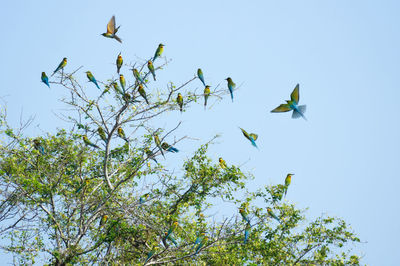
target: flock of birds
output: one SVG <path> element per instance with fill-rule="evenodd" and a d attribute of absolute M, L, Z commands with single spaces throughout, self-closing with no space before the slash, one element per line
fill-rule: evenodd
<path fill-rule="evenodd" d="M 292 92 L 290 96 L 290 100 L 286 100 L 286 103 L 280 105 L 270 112 L 276 113 L 293 111 L 292 118 L 297 118 L 301 117 L 306 120 L 304 114 L 306 110 L 306 105 L 299 105 L 299 84 L 297 84 Z M 119 72 L 123 64 L 123 59 L 120 52 L 116 60 L 117 72 L 119 75 L 119 79 L 123 92 L 119 88 L 117 82 L 112 83 L 115 90 L 120 92 L 125 94 L 126 82 L 124 76 Z M 105 37 L 114 39 L 121 43 L 123 42 L 116 34 L 120 26 L 116 27 L 114 15 L 107 24 L 107 31 L 101 35 Z M 143 97 L 147 104 L 149 104 L 144 86 L 147 88 L 147 85 L 137 69 L 133 68 L 133 75 L 138 83 L 138 92 Z M 152 59 L 148 60 L 147 65 L 148 69 L 155 81 L 156 79 L 155 69 L 153 63 L 156 59 L 162 55 L 165 45 L 160 43 Z M 164 157 L 164 150 L 170 152 L 178 152 L 179 150 L 165 142 L 161 143 L 158 136 L 155 132 L 153 136 L 155 144 Z M 210 86 L 206 84 L 202 70 L 199 68 L 197 71 L 197 76 L 204 86 L 204 106 L 207 107 L 207 101 L 210 95 Z M 250 232 L 251 225 L 245 207 L 240 207 L 239 212 L 246 223 L 244 243 L 247 242 Z M 196 254 L 200 251 L 207 239 L 204 233 L 200 233 L 195 242 L 193 248 L 196 248 Z M 249 133 L 242 128 L 240 128 L 243 134 L 251 143 L 254 147 L 258 148 L 256 142 L 258 135 L 254 133 Z M 165 234 L 164 240 L 170 239 L 175 245 L 177 244 L 171 234 L 178 225 L 175 221 Z M 226 78 L 227 86 L 233 103 L 233 92 L 236 86 L 230 77 Z M 61 62 L 51 75 L 52 76 L 59 71 L 63 71 L 67 63 L 67 58 L 63 58 Z M 88 80 L 93 83 L 99 90 L 100 88 L 94 76 L 90 71 L 86 71 Z M 181 113 L 183 109 L 183 96 L 179 92 L 176 99 Z M 85 144 L 95 148 L 99 148 L 96 144 L 92 143 L 86 135 L 81 136 Z M 287 189 L 291 182 L 291 177 L 295 174 L 287 174 L 285 181 L 285 188 L 284 193 L 286 196 Z M 45 72 L 42 72 L 41 79 L 50 89 L 49 79 Z M 122 128 L 118 127 L 117 132 L 118 136 L 126 141 L 128 141 Z M 107 137 L 103 129 L 99 126 L 98 133 L 102 140 L 107 141 Z M 34 142 L 35 147 L 43 154 L 44 150 L 37 138 Z M 267 211 L 269 216 L 280 222 L 280 220 L 268 206 Z M 154 155 L 147 147 L 145 151 L 148 157 L 156 162 Z M 153 248 L 148 254 L 145 264 L 156 252 L 156 248 Z M 220 156 L 219 161 L 220 167 L 223 169 L 227 167 L 226 163 Z M 140 197 L 140 204 L 144 203 L 148 192 L 144 196 Z M 102 217 L 100 224 L 104 224 L 107 216 Z"/>

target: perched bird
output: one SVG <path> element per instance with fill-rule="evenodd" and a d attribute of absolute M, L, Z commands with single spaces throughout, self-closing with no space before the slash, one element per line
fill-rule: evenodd
<path fill-rule="evenodd" d="M 198 253 L 208 240 L 208 238 L 209 237 L 205 236 L 200 243 L 196 249 L 196 250 L 195 254 L 199 254 Z"/>
<path fill-rule="evenodd" d="M 176 153 L 180 151 L 176 148 L 172 146 L 165 142 L 163 142 L 161 146 L 164 150 L 174 153 Z"/>
<path fill-rule="evenodd" d="M 117 40 L 118 42 L 122 43 L 122 41 L 116 34 L 120 26 L 119 25 L 116 29 L 115 24 L 115 16 L 112 16 L 112 17 L 108 23 L 107 26 L 107 31 L 106 33 L 102 33 L 101 35 L 108 38 L 113 38 Z"/>
<path fill-rule="evenodd" d="M 126 82 L 124 77 L 121 73 L 120 75 L 120 78 L 119 78 L 121 86 L 123 90 L 123 93 L 125 93 Z"/>
<path fill-rule="evenodd" d="M 219 157 L 219 164 L 222 169 L 225 169 L 227 166 L 225 160 L 221 157 Z"/>
<path fill-rule="evenodd" d="M 90 141 L 86 135 L 83 135 L 82 137 L 85 144 L 92 147 L 99 149 L 100 147 L 94 144 Z"/>
<path fill-rule="evenodd" d="M 91 72 L 90 71 L 86 71 L 87 77 L 89 80 L 89 81 L 94 83 L 99 90 L 100 88 L 95 78 Z"/>
<path fill-rule="evenodd" d="M 178 245 L 176 241 L 173 237 L 172 234 L 168 234 L 168 232 L 164 232 L 165 236 L 166 234 L 165 240 L 167 240 L 168 239 L 172 241 L 175 246 L 177 246 Z"/>
<path fill-rule="evenodd" d="M 197 75 L 199 79 L 200 79 L 204 86 L 206 86 L 204 79 L 203 73 L 201 69 L 199 68 L 197 71 Z"/>
<path fill-rule="evenodd" d="M 176 100 L 180 108 L 180 112 L 182 112 L 183 108 L 183 98 L 181 94 L 182 93 L 178 93 L 177 99 Z"/>
<path fill-rule="evenodd" d="M 107 138 L 104 130 L 102 127 L 98 127 L 97 131 L 100 137 L 103 141 L 107 142 Z"/>
<path fill-rule="evenodd" d="M 119 87 L 117 83 L 118 82 L 113 82 L 112 84 L 115 91 L 120 94 L 124 94 L 123 93 Z"/>
<path fill-rule="evenodd" d="M 297 118 L 302 117 L 306 120 L 307 120 L 304 114 L 306 110 L 306 105 L 298 105 L 299 99 L 299 85 L 298 83 L 291 94 L 291 100 L 286 100 L 286 102 L 288 103 L 279 105 L 279 106 L 271 111 L 272 113 L 281 112 L 287 112 L 293 110 L 292 117 L 293 118 Z"/>
<path fill-rule="evenodd" d="M 160 151 L 164 158 L 165 158 L 161 145 L 161 142 L 157 134 L 155 133 L 153 133 L 154 140 L 156 145 Z"/>
<path fill-rule="evenodd" d="M 145 264 L 149 261 L 152 256 L 158 251 L 158 247 L 156 247 L 158 246 L 154 247 L 150 250 L 144 263 Z"/>
<path fill-rule="evenodd" d="M 147 88 L 147 86 L 144 82 L 141 76 L 140 75 L 139 71 L 135 68 L 133 69 L 131 70 L 133 70 L 133 74 L 139 84 L 144 84 Z"/>
<path fill-rule="evenodd" d="M 245 229 L 244 234 L 245 232 L 244 240 L 244 244 L 246 244 L 248 240 L 250 233 L 251 227 L 249 223 L 247 223 Z"/>
<path fill-rule="evenodd" d="M 41 77 L 41 81 L 44 83 L 50 88 L 49 81 L 48 82 L 48 77 L 45 72 L 42 72 Z"/>
<path fill-rule="evenodd" d="M 275 219 L 279 222 L 280 222 L 280 219 L 275 215 L 270 207 L 267 207 L 267 211 L 269 216 Z"/>
<path fill-rule="evenodd" d="M 231 95 L 232 103 L 233 101 L 233 90 L 235 89 L 236 85 L 229 76 L 226 80 L 227 80 L 227 84 L 229 91 Z"/>
<path fill-rule="evenodd" d="M 144 98 L 147 104 L 149 104 L 146 94 L 146 93 L 142 84 L 139 84 L 138 91 L 140 95 Z"/>
<path fill-rule="evenodd" d="M 120 127 L 118 127 L 117 132 L 118 136 L 127 142 L 129 142 L 128 139 L 127 139 L 125 134 L 122 128 Z"/>
<path fill-rule="evenodd" d="M 294 174 L 289 174 L 291 173 L 287 174 L 286 178 L 285 179 L 285 190 L 284 192 L 285 196 L 286 196 L 288 188 L 291 183 L 291 179 Z"/>
<path fill-rule="evenodd" d="M 79 187 L 75 190 L 75 194 L 79 193 L 83 188 L 89 184 L 89 179 L 85 179 L 85 180 L 80 187 Z"/>
<path fill-rule="evenodd" d="M 34 146 L 34 148 L 40 152 L 40 154 L 44 155 L 45 153 L 45 151 L 42 145 L 41 146 L 41 142 L 39 138 L 37 138 L 33 140 Z"/>
<path fill-rule="evenodd" d="M 122 67 L 123 63 L 123 59 L 121 55 L 121 51 L 118 55 L 117 59 L 116 60 L 117 72 L 119 75 L 120 69 Z"/>
<path fill-rule="evenodd" d="M 167 239 L 171 234 L 178 226 L 178 222 L 174 221 L 176 222 L 173 222 L 168 231 L 169 232 L 165 232 L 165 238 L 163 239 Z"/>
<path fill-rule="evenodd" d="M 151 60 L 149 60 L 147 64 L 148 68 L 151 73 L 153 77 L 154 81 L 156 81 L 155 71 L 154 66 Z"/>
<path fill-rule="evenodd" d="M 154 62 L 156 58 L 161 56 L 163 52 L 164 48 L 165 45 L 161 43 L 160 43 L 157 49 L 156 50 L 155 54 L 152 61 Z"/>
<path fill-rule="evenodd" d="M 139 204 L 142 204 L 146 202 L 150 195 L 150 193 L 146 193 L 142 195 L 139 199 Z"/>
<path fill-rule="evenodd" d="M 249 225 L 250 223 L 250 221 L 248 217 L 247 216 L 246 212 L 244 208 L 239 208 L 239 212 L 241 215 L 244 221 L 245 220 Z"/>
<path fill-rule="evenodd" d="M 239 127 L 241 130 L 244 136 L 249 140 L 250 140 L 251 144 L 255 147 L 258 148 L 255 142 L 257 140 L 258 136 L 258 135 L 254 133 L 250 133 L 250 134 L 245 131 L 244 129 Z"/>
<path fill-rule="evenodd" d="M 151 159 L 156 163 L 158 163 L 154 156 L 154 155 L 151 150 L 150 150 L 147 146 L 144 150 L 148 158 Z"/>
<path fill-rule="evenodd" d="M 204 90 L 204 97 L 205 101 L 204 103 L 204 107 L 206 110 L 207 101 L 210 94 L 210 86 L 208 85 L 207 84 Z"/>
<path fill-rule="evenodd" d="M 196 239 L 194 244 L 192 248 L 193 249 L 197 246 L 195 245 L 199 245 L 201 243 L 205 236 L 205 233 L 203 232 L 201 233 L 200 233 Z"/>
<path fill-rule="evenodd" d="M 64 57 L 63 59 L 56 69 L 51 76 L 52 76 L 57 72 L 60 70 L 63 70 L 67 63 L 67 58 Z"/>
<path fill-rule="evenodd" d="M 100 228 L 102 228 L 106 223 L 108 219 L 108 215 L 104 214 L 101 218 L 100 220 L 99 227 Z"/>

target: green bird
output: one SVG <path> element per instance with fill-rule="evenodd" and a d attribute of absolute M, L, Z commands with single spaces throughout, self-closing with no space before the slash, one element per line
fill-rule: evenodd
<path fill-rule="evenodd" d="M 151 60 L 149 60 L 147 64 L 148 68 L 151 73 L 153 77 L 154 81 L 156 81 L 155 71 L 154 66 Z"/>
<path fill-rule="evenodd" d="M 108 219 L 108 215 L 104 214 L 101 218 L 99 224 L 99 228 L 105 227 L 104 226 L 106 223 Z"/>
<path fill-rule="evenodd" d="M 92 147 L 99 149 L 100 149 L 100 147 L 94 144 L 90 141 L 86 135 L 83 135 L 82 137 L 85 144 Z"/>
<path fill-rule="evenodd" d="M 104 130 L 102 127 L 98 127 L 97 131 L 100 137 L 103 141 L 107 142 L 107 138 Z"/>
<path fill-rule="evenodd" d="M 146 202 L 150 195 L 150 193 L 146 193 L 140 197 L 139 200 L 139 204 L 142 204 Z"/>
<path fill-rule="evenodd" d="M 183 110 L 183 98 L 181 94 L 182 93 L 178 93 L 177 99 L 176 100 L 180 108 L 180 112 L 184 111 Z"/>
<path fill-rule="evenodd" d="M 204 79 L 204 76 L 202 70 L 199 68 L 197 71 L 197 75 L 199 79 L 200 79 L 204 86 L 206 86 Z"/>
<path fill-rule="evenodd" d="M 129 142 L 128 139 L 127 139 L 125 134 L 122 128 L 120 127 L 118 127 L 117 132 L 118 136 L 127 142 Z"/>
<path fill-rule="evenodd" d="M 231 97 L 233 103 L 233 90 L 235 89 L 236 85 L 229 76 L 226 80 L 227 80 L 227 84 Z"/>
<path fill-rule="evenodd" d="M 225 169 L 227 166 L 225 160 L 221 157 L 219 157 L 219 164 L 222 169 Z"/>
<path fill-rule="evenodd" d="M 42 145 L 41 146 L 41 142 L 39 138 L 37 138 L 33 140 L 34 146 L 34 148 L 40 152 L 40 154 L 44 155 L 45 153 L 45 151 Z"/>
<path fill-rule="evenodd" d="M 144 98 L 147 104 L 149 104 L 146 93 L 142 84 L 139 84 L 138 91 L 140 95 Z"/>
<path fill-rule="evenodd" d="M 121 73 L 119 78 L 122 89 L 123 89 L 123 93 L 125 93 L 126 81 L 123 75 Z"/>
<path fill-rule="evenodd" d="M 200 243 L 196 249 L 195 255 L 198 254 L 198 253 L 201 249 L 206 243 L 208 241 L 208 237 L 206 236 L 205 236 Z"/>
<path fill-rule="evenodd" d="M 156 160 L 154 155 L 152 151 L 151 151 L 147 146 L 144 150 L 147 156 L 147 158 L 151 159 L 156 163 L 158 163 L 157 160 Z"/>
<path fill-rule="evenodd" d="M 117 83 L 118 82 L 113 82 L 112 85 L 115 91 L 119 94 L 123 94 L 123 93 L 119 87 Z"/>
<path fill-rule="evenodd" d="M 135 68 L 133 69 L 131 70 L 133 70 L 133 74 L 136 80 L 139 84 L 142 84 L 146 86 L 147 88 L 147 86 L 144 82 L 144 81 L 140 75 L 139 71 Z"/>
<path fill-rule="evenodd" d="M 51 76 L 52 76 L 57 72 L 60 70 L 64 71 L 63 70 L 64 68 L 67 64 L 67 58 L 64 57 L 63 59 L 56 69 L 52 74 Z"/>
<path fill-rule="evenodd" d="M 118 55 L 116 60 L 117 72 L 119 75 L 120 69 L 122 67 L 123 63 L 123 59 L 121 55 L 121 51 Z"/>
<path fill-rule="evenodd" d="M 161 146 L 164 150 L 174 153 L 176 153 L 180 151 L 176 148 L 172 146 L 165 142 L 163 142 Z"/>
<path fill-rule="evenodd" d="M 168 232 L 164 232 L 165 236 L 166 234 L 165 240 L 169 240 L 168 239 L 172 241 L 175 246 L 179 246 L 178 245 L 176 241 L 173 237 L 172 234 L 168 234 Z"/>
<path fill-rule="evenodd" d="M 155 247 L 154 247 L 148 252 L 147 257 L 144 263 L 145 264 L 151 259 L 154 254 L 158 251 L 159 247 L 157 246 Z"/>
<path fill-rule="evenodd" d="M 243 219 L 244 220 L 249 224 L 250 224 L 250 221 L 246 213 L 245 209 L 241 207 L 240 209 L 239 207 L 239 212 Z"/>
<path fill-rule="evenodd" d="M 280 222 L 280 219 L 275 215 L 270 207 L 267 207 L 267 212 L 269 216 L 275 219 L 279 222 Z"/>
<path fill-rule="evenodd" d="M 48 77 L 45 72 L 42 72 L 41 77 L 41 81 L 45 84 L 50 88 L 49 81 Z"/>
<path fill-rule="evenodd" d="M 207 84 L 204 90 L 204 101 L 205 99 L 204 103 L 204 107 L 206 110 L 207 101 L 210 94 L 210 86 L 208 85 Z"/>
<path fill-rule="evenodd" d="M 297 84 L 291 94 L 291 100 L 286 100 L 287 104 L 282 104 L 277 107 L 271 111 L 272 113 L 283 112 L 287 112 L 293 110 L 292 117 L 293 118 L 295 119 L 301 117 L 307 121 L 306 116 L 305 118 L 304 114 L 306 110 L 306 105 L 298 105 L 299 99 L 299 84 Z"/>
<path fill-rule="evenodd" d="M 166 234 L 165 239 L 167 239 L 172 232 L 178 227 L 179 224 L 176 220 L 175 223 L 174 221 L 168 230 L 168 232 Z"/>
<path fill-rule="evenodd" d="M 249 140 L 250 140 L 251 144 L 255 147 L 258 148 L 255 142 L 257 140 L 258 136 L 258 135 L 254 133 L 250 133 L 250 134 L 245 131 L 244 129 L 239 127 L 241 130 L 244 136 Z"/>
<path fill-rule="evenodd" d="M 85 179 L 85 180 L 82 184 L 81 186 L 76 189 L 75 194 L 79 193 L 82 189 L 88 185 L 90 181 L 88 180 L 90 179 Z"/>
<path fill-rule="evenodd" d="M 101 35 L 108 38 L 113 38 L 119 42 L 122 43 L 122 41 L 116 34 L 120 26 L 116 27 L 115 24 L 115 16 L 112 16 L 112 17 L 108 23 L 107 25 L 107 29 L 106 33 L 102 33 Z"/>
<path fill-rule="evenodd" d="M 158 135 L 155 133 L 153 133 L 154 140 L 156 145 L 160 151 L 163 157 L 165 158 L 161 145 L 161 142 Z"/>
<path fill-rule="evenodd" d="M 244 234 L 245 232 L 244 243 L 245 244 L 246 244 L 248 240 L 250 234 L 251 226 L 249 223 L 247 223 L 245 229 Z"/>
<path fill-rule="evenodd" d="M 88 77 L 89 81 L 94 83 L 99 90 L 100 88 L 95 78 L 91 72 L 89 71 L 84 72 L 87 74 L 87 79 Z"/>
<path fill-rule="evenodd" d="M 288 188 L 291 183 L 291 179 L 294 174 L 289 173 L 289 175 L 288 173 L 285 179 L 285 188 L 284 192 L 285 196 L 286 196 Z"/>
<path fill-rule="evenodd" d="M 205 236 L 205 233 L 203 232 L 201 232 L 196 239 L 194 244 L 192 248 L 193 249 L 198 245 L 201 243 Z"/>
<path fill-rule="evenodd" d="M 155 54 L 152 61 L 154 62 L 156 58 L 161 56 L 163 52 L 164 48 L 165 45 L 161 43 L 160 43 L 157 49 L 156 50 Z"/>

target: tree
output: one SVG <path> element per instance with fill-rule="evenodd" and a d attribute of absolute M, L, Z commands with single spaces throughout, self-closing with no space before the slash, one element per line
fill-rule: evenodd
<path fill-rule="evenodd" d="M 221 165 L 207 156 L 207 149 L 213 140 L 201 145 L 183 165 L 180 174 L 166 169 L 160 159 L 187 136 L 172 139 L 172 134 L 181 123 L 166 129 L 157 127 L 156 119 L 167 112 L 179 112 L 180 105 L 175 98 L 179 92 L 183 97 L 183 110 L 204 97 L 203 92 L 185 91 L 186 86 L 195 80 L 196 76 L 179 86 L 169 82 L 166 89 L 151 89 L 150 72 L 145 71 L 148 61 L 129 66 L 136 70 L 131 85 L 120 87 L 116 80 L 97 81 L 104 89 L 95 97 L 89 97 L 87 91 L 95 88 L 92 83 L 84 87 L 74 77 L 80 68 L 68 74 L 63 68 L 49 84 L 65 88 L 70 94 L 62 101 L 76 112 L 64 117 L 72 125 L 70 129 L 59 130 L 56 134 L 30 138 L 24 135 L 24 125 L 19 129 L 11 128 L 7 123 L 5 108 L 1 114 L 1 134 L 3 138 L 0 148 L 0 204 L 1 235 L 9 241 L 1 248 L 12 253 L 17 264 L 29 264 L 39 260 L 53 265 L 86 264 L 179 264 L 236 265 L 353 264 L 359 264 L 359 258 L 346 249 L 346 244 L 360 241 L 342 219 L 322 216 L 307 224 L 303 211 L 282 200 L 286 187 L 282 185 L 266 186 L 256 191 L 248 191 L 245 186 L 247 180 L 252 178 L 251 173 L 244 173 L 236 165 Z M 215 219 L 204 214 L 216 204 L 214 199 L 221 199 L 239 210 L 230 217 Z M 209 97 L 220 98 L 229 93 L 228 90 L 215 88 Z M 156 75 L 169 63 L 165 60 L 160 66 L 154 65 Z"/>

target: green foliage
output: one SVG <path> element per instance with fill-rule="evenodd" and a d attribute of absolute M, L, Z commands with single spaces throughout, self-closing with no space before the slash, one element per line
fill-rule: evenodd
<path fill-rule="evenodd" d="M 3 141 L 0 146 L 0 222 L 0 233 L 9 243 L 2 248 L 14 255 L 18 264 L 32 264 L 39 261 L 56 265 L 87 264 L 135 265 L 144 263 L 150 252 L 154 252 L 146 264 L 253 265 L 283 265 L 304 264 L 332 265 L 359 264 L 359 258 L 348 251 L 343 252 L 347 244 L 360 242 L 343 220 L 326 216 L 307 222 L 303 211 L 282 200 L 285 187 L 282 183 L 251 192 L 246 189 L 246 181 L 253 178 L 250 173 L 243 173 L 239 167 L 228 163 L 226 168 L 221 168 L 218 162 L 207 156 L 207 150 L 211 142 L 201 145 L 190 158 L 183 162 L 180 170 L 175 172 L 167 169 L 162 165 L 160 151 L 153 141 L 153 134 L 157 132 L 162 142 L 180 125 L 170 130 L 157 128 L 155 118 L 167 112 L 179 112 L 179 107 L 175 100 L 178 92 L 183 93 L 185 109 L 191 103 L 202 102 L 203 94 L 182 91 L 194 78 L 180 86 L 169 83 L 166 90 L 156 88 L 147 90 L 149 105 L 138 96 L 136 81 L 126 88 L 125 96 L 113 86 L 114 80 L 110 79 L 104 84 L 106 88 L 96 99 L 89 98 L 72 73 L 62 73 L 58 84 L 69 91 L 71 98 L 62 100 L 77 111 L 77 116 L 68 116 L 73 128 L 60 130 L 55 134 L 32 138 L 23 135 L 21 130 L 9 128 L 3 112 L 0 118 L 0 131 Z M 248 227 L 237 211 L 239 207 L 243 208 L 250 220 L 250 237 L 244 245 L 244 230 Z M 231 217 L 214 217 L 209 213 L 222 206 L 233 211 Z M 99 149 L 84 145 L 81 135 L 86 135 Z M 118 127 L 125 129 L 126 141 L 119 138 L 117 132 Z M 218 98 L 228 92 L 215 90 L 210 97 Z M 279 221 L 273 219 L 267 212 L 267 206 L 279 217 Z M 143 80 L 150 82 L 143 70 L 146 63 L 139 69 L 143 74 Z M 105 136 L 99 136 L 98 127 L 103 129 Z M 175 146 L 182 138 L 170 143 Z M 163 65 L 154 68 L 161 72 Z M 200 242 L 195 245 L 195 241 L 200 236 Z M 153 162 L 154 157 L 158 159 L 158 163 Z"/>

